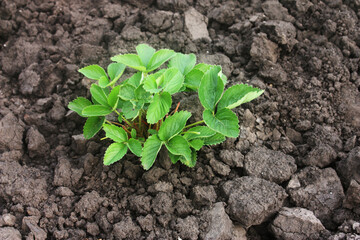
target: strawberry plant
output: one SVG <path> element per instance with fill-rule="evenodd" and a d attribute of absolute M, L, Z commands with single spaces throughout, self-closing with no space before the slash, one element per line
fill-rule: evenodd
<path fill-rule="evenodd" d="M 196 165 L 197 153 L 204 145 L 211 145 L 218 144 L 224 141 L 226 137 L 236 138 L 240 134 L 238 117 L 231 109 L 259 97 L 264 91 L 245 84 L 235 85 L 225 90 L 227 79 L 220 66 L 201 63 L 196 65 L 196 56 L 192 54 L 181 54 L 168 49 L 157 50 L 145 44 L 141 44 L 136 47 L 137 54 L 125 54 L 112 57 L 113 63 L 109 64 L 106 71 L 98 65 L 91 65 L 80 69 L 79 72 L 89 79 L 97 81 L 90 86 L 91 100 L 79 97 L 69 103 L 68 107 L 83 117 L 87 118 L 83 131 L 84 137 L 90 139 L 102 129 L 106 132 L 104 139 L 110 139 L 114 141 L 107 149 L 104 156 L 104 164 L 109 165 L 121 159 L 129 150 L 134 154 L 139 157 L 143 168 L 147 170 L 151 168 L 161 148 L 165 147 L 173 164 L 179 161 L 189 167 Z M 203 120 L 188 124 L 191 113 L 180 109 L 179 103 L 172 109 L 172 95 L 182 91 L 197 91 L 201 103 L 204 108 L 203 115 Z M 120 80 L 127 66 L 138 71 L 128 79 Z M 168 62 L 168 68 L 158 69 L 166 62 Z M 113 121 L 114 117 L 108 116 L 116 114 L 117 121 Z"/>

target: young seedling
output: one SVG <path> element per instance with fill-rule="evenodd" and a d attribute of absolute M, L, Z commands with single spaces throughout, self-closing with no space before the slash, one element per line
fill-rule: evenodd
<path fill-rule="evenodd" d="M 238 117 L 231 109 L 235 108 L 260 96 L 264 91 L 245 84 L 235 85 L 224 91 L 227 80 L 220 66 L 201 63 L 196 65 L 196 56 L 192 54 L 181 54 L 168 49 L 157 50 L 145 44 L 141 44 L 136 47 L 137 54 L 130 54 L 118 55 L 111 58 L 113 62 L 107 68 L 107 72 L 101 67 L 97 65 L 90 65 L 79 70 L 85 77 L 97 81 L 90 86 L 91 101 L 83 97 L 79 97 L 68 104 L 68 108 L 87 118 L 83 131 L 84 137 L 90 139 L 103 128 L 105 132 L 105 137 L 114 141 L 107 149 L 104 156 L 104 164 L 109 165 L 121 159 L 129 150 L 134 154 L 139 157 L 144 170 L 150 169 L 154 163 L 161 148 L 165 147 L 173 164 L 179 161 L 189 167 L 196 166 L 197 152 L 205 145 L 212 145 L 222 143 L 227 137 L 236 138 L 240 134 Z M 172 104 L 172 95 L 183 91 L 196 91 L 203 107 L 203 120 L 189 124 L 187 122 L 191 116 L 190 112 L 182 110 L 178 103 L 174 110 L 170 112 Z M 119 81 L 126 67 L 134 68 L 137 72 L 127 79 Z M 114 112 L 118 115 L 118 121 L 108 120 L 106 116 Z M 168 68 L 157 69 L 168 61 Z"/>

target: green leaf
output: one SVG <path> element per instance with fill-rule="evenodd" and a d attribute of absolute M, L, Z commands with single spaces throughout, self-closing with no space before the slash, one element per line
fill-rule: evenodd
<path fill-rule="evenodd" d="M 184 136 L 188 141 L 194 139 L 200 138 L 204 138 L 212 136 L 216 134 L 217 133 L 208 127 L 206 126 L 197 126 L 192 128 L 191 128 L 185 132 Z"/>
<path fill-rule="evenodd" d="M 199 88 L 201 80 L 204 75 L 205 74 L 201 71 L 197 69 L 193 69 L 185 76 L 184 85 L 188 88 L 189 88 L 193 90 L 197 90 Z"/>
<path fill-rule="evenodd" d="M 110 165 L 119 160 L 125 155 L 128 149 L 126 145 L 122 143 L 112 143 L 107 149 L 104 156 L 104 165 Z"/>
<path fill-rule="evenodd" d="M 181 156 L 182 155 L 175 155 L 168 151 L 168 154 L 170 159 L 173 164 L 176 164 L 179 160 Z"/>
<path fill-rule="evenodd" d="M 140 85 L 140 80 L 141 82 L 142 73 L 140 72 L 135 73 L 132 77 L 130 77 L 127 82 L 127 83 L 136 88 Z"/>
<path fill-rule="evenodd" d="M 133 154 L 134 154 L 139 157 L 141 157 L 142 150 L 142 146 L 140 142 L 137 140 L 133 138 L 130 138 L 127 143 L 127 145 Z"/>
<path fill-rule="evenodd" d="M 219 133 L 216 133 L 215 135 L 205 138 L 203 138 L 204 144 L 205 145 L 213 145 L 221 143 L 225 141 L 226 139 L 227 138 L 223 135 Z"/>
<path fill-rule="evenodd" d="M 78 98 L 72 101 L 68 104 L 68 108 L 73 111 L 77 113 L 81 116 L 84 117 L 82 114 L 82 109 L 86 107 L 92 105 L 92 103 L 87 99 L 82 97 L 78 97 Z"/>
<path fill-rule="evenodd" d="M 100 83 L 98 83 L 101 88 L 105 88 L 109 83 L 109 79 L 107 77 L 103 76 L 101 78 L 100 76 L 99 82 Z"/>
<path fill-rule="evenodd" d="M 153 135 L 149 137 L 144 144 L 144 146 L 141 156 L 142 154 L 141 162 L 144 169 L 146 170 L 150 169 L 154 162 L 163 144 L 160 140 L 157 135 Z"/>
<path fill-rule="evenodd" d="M 208 110 L 214 111 L 215 107 L 217 103 L 220 99 L 224 90 L 224 86 L 223 82 L 219 76 L 218 77 L 218 73 L 222 70 L 219 66 L 216 66 L 211 68 L 204 74 L 199 87 L 199 98 L 201 103 L 204 107 L 206 109 L 210 109 Z"/>
<path fill-rule="evenodd" d="M 108 104 L 114 111 L 118 106 L 119 96 L 118 97 L 120 89 L 121 86 L 119 85 L 115 87 L 111 90 L 111 91 L 107 98 Z"/>
<path fill-rule="evenodd" d="M 204 140 L 200 139 L 195 139 L 189 142 L 189 143 L 191 147 L 198 151 L 199 150 L 201 149 L 204 144 Z"/>
<path fill-rule="evenodd" d="M 150 75 L 144 80 L 144 89 L 148 92 L 153 93 L 157 93 L 161 91 L 163 89 L 161 85 L 163 81 L 163 76 L 161 72 L 161 74 L 157 73 Z"/>
<path fill-rule="evenodd" d="M 89 139 L 93 137 L 102 127 L 104 122 L 105 122 L 105 117 L 89 117 L 86 121 L 86 122 L 83 128 L 83 134 L 85 138 L 85 139 Z"/>
<path fill-rule="evenodd" d="M 220 77 L 224 84 L 225 86 L 227 82 L 227 78 L 226 75 L 222 73 L 222 71 L 219 72 L 219 77 Z"/>
<path fill-rule="evenodd" d="M 126 132 L 123 128 L 112 125 L 104 124 L 103 127 L 107 137 L 111 139 L 116 142 L 121 143 L 125 142 L 128 140 L 128 136 Z"/>
<path fill-rule="evenodd" d="M 165 91 L 171 94 L 171 95 L 179 91 L 179 90 L 182 86 L 184 81 L 184 78 L 180 71 L 176 68 L 169 68 L 164 74 L 164 81 L 163 79 L 164 91 Z"/>
<path fill-rule="evenodd" d="M 86 77 L 90 79 L 96 80 L 100 80 L 101 77 L 107 77 L 106 73 L 104 69 L 98 65 L 90 65 L 88 66 L 87 66 L 78 70 L 81 73 Z"/>
<path fill-rule="evenodd" d="M 124 115 L 126 119 L 131 119 L 135 118 L 138 115 L 140 108 L 143 106 L 139 105 L 140 106 L 135 105 L 131 102 L 129 101 L 127 101 L 123 103 L 122 108 L 121 108 Z"/>
<path fill-rule="evenodd" d="M 189 88 L 188 88 L 183 84 L 184 85 L 180 88 L 179 92 L 182 92 L 187 91 L 185 92 L 195 91 L 193 90 Z"/>
<path fill-rule="evenodd" d="M 92 84 L 90 88 L 90 93 L 91 91 L 92 96 L 96 101 L 102 105 L 107 106 L 108 106 L 108 103 L 107 96 L 101 87 L 95 84 Z"/>
<path fill-rule="evenodd" d="M 102 88 L 102 89 L 104 92 L 106 96 L 108 96 L 111 90 L 110 88 Z"/>
<path fill-rule="evenodd" d="M 168 151 L 175 155 L 180 155 L 185 157 L 185 159 L 190 160 L 191 160 L 191 150 L 189 144 L 185 138 L 179 135 L 177 135 L 167 142 L 165 144 Z"/>
<path fill-rule="evenodd" d="M 138 109 L 139 110 L 144 108 L 145 102 L 144 100 L 140 100 L 136 101 L 133 101 L 133 104 L 135 104 L 135 109 Z"/>
<path fill-rule="evenodd" d="M 102 105 L 100 103 L 95 100 L 93 96 L 91 96 L 91 101 L 94 103 L 92 104 L 98 105 Z"/>
<path fill-rule="evenodd" d="M 155 53 L 155 49 L 146 44 L 139 44 L 136 48 L 136 50 L 144 66 L 147 66 L 151 58 L 154 54 Z"/>
<path fill-rule="evenodd" d="M 176 68 L 184 75 L 188 74 L 194 67 L 196 63 L 196 58 L 195 54 L 187 54 L 177 53 L 169 62 L 168 68 L 174 67 Z"/>
<path fill-rule="evenodd" d="M 109 107 L 101 105 L 92 105 L 85 107 L 82 112 L 83 115 L 87 117 L 96 116 L 105 116 L 111 113 L 112 111 L 113 110 Z"/>
<path fill-rule="evenodd" d="M 198 64 L 192 69 L 196 69 L 202 71 L 204 73 L 205 73 L 211 68 L 215 66 L 213 65 L 202 63 Z"/>
<path fill-rule="evenodd" d="M 122 98 L 124 100 L 134 100 L 135 98 L 135 92 L 136 88 L 129 84 L 124 84 L 122 85 L 121 85 L 119 93 L 120 98 Z"/>
<path fill-rule="evenodd" d="M 195 91 L 199 88 L 201 80 L 204 75 L 210 68 L 214 67 L 214 65 L 205 64 L 203 63 L 199 63 L 201 64 L 197 64 L 190 72 L 186 74 L 184 82 L 184 84 L 187 88 Z M 226 77 L 220 70 L 219 74 L 218 74 L 223 81 L 224 85 L 226 84 Z"/>
<path fill-rule="evenodd" d="M 167 118 L 165 120 L 160 127 L 158 135 L 161 140 L 166 141 L 170 140 L 173 137 L 181 132 L 184 128 L 188 119 L 191 117 L 191 113 L 186 111 L 181 111 L 175 113 Z"/>
<path fill-rule="evenodd" d="M 133 129 L 135 128 L 131 129 L 131 136 L 132 138 L 136 138 L 137 133 L 135 129 Z"/>
<path fill-rule="evenodd" d="M 172 50 L 166 49 L 162 49 L 158 51 L 151 57 L 151 58 L 147 66 L 146 71 L 146 72 L 150 72 L 156 69 L 162 65 L 164 63 L 174 56 L 175 56 L 176 53 Z"/>
<path fill-rule="evenodd" d="M 197 158 L 197 154 L 195 150 L 192 150 L 191 154 L 191 158 L 189 159 L 183 158 L 185 157 L 180 157 L 180 159 L 179 160 L 185 165 L 192 168 L 193 167 L 196 165 Z"/>
<path fill-rule="evenodd" d="M 146 116 L 147 122 L 151 124 L 154 124 L 164 117 L 169 111 L 172 103 L 171 95 L 170 94 L 166 92 L 162 92 L 161 94 L 157 93 L 154 97 L 148 108 L 148 110 Z"/>
<path fill-rule="evenodd" d="M 147 71 L 146 70 L 146 68 L 143 64 L 139 56 L 135 54 L 125 54 L 123 55 L 117 55 L 111 58 L 111 60 L 120 63 L 125 64 L 125 65 L 140 71 L 143 72 Z"/>
<path fill-rule="evenodd" d="M 155 135 L 158 134 L 158 131 L 154 129 L 148 129 L 148 133 L 151 135 Z"/>
<path fill-rule="evenodd" d="M 240 132 L 238 124 L 239 120 L 235 113 L 234 113 L 230 110 L 225 108 L 218 111 L 215 115 L 209 110 L 208 109 L 204 110 L 203 114 L 203 118 L 207 126 L 213 130 L 226 136 L 235 138 L 238 137 L 238 136 Z"/>
<path fill-rule="evenodd" d="M 123 100 L 119 98 L 116 109 L 122 109 L 124 104 L 126 101 Z"/>
<path fill-rule="evenodd" d="M 245 84 L 238 84 L 240 85 L 235 85 L 226 90 L 218 104 L 217 109 L 227 108 L 230 109 L 234 108 L 244 103 L 249 102 L 254 99 L 260 96 L 260 95 L 265 91 Z"/>
<path fill-rule="evenodd" d="M 145 90 L 143 86 L 145 85 L 140 85 L 135 91 L 135 98 L 139 100 L 142 99 L 147 100 L 150 96 L 151 94 Z"/>
<path fill-rule="evenodd" d="M 109 86 L 114 85 L 117 80 L 121 77 L 126 67 L 124 64 L 120 63 L 112 63 L 108 65 L 107 71 L 109 76 L 111 80 L 111 82 L 106 86 Z"/>

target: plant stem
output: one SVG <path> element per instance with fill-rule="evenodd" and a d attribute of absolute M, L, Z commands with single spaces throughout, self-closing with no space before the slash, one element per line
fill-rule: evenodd
<path fill-rule="evenodd" d="M 119 126 L 124 126 L 122 124 L 114 122 L 108 121 L 111 123 Z"/>
<path fill-rule="evenodd" d="M 148 126 L 148 123 L 143 120 L 145 119 L 141 119 L 143 124 Z"/>
<path fill-rule="evenodd" d="M 168 115 L 172 115 L 177 112 L 178 108 L 179 108 L 180 102 L 179 102 L 176 107 L 171 113 L 166 115 L 166 119 L 168 116 Z"/>
<path fill-rule="evenodd" d="M 122 125 L 122 127 L 127 133 L 131 135 L 131 132 L 127 129 L 126 128 L 126 127 Z"/>
<path fill-rule="evenodd" d="M 197 122 L 196 122 L 188 125 L 184 127 L 184 129 L 187 128 L 200 124 L 204 123 L 204 120 L 202 120 Z"/>
<path fill-rule="evenodd" d="M 174 111 L 174 113 L 176 113 L 180 105 L 180 102 L 179 102 L 176 107 Z"/>
<path fill-rule="evenodd" d="M 123 125 L 119 123 L 115 122 L 113 122 L 106 120 L 109 124 L 112 124 L 120 126 L 128 133 L 131 134 L 131 132 Z"/>
<path fill-rule="evenodd" d="M 183 132 L 180 134 L 190 133 L 198 135 L 200 135 L 200 132 L 188 131 L 184 132 Z"/>
<path fill-rule="evenodd" d="M 121 116 L 121 117 L 130 127 L 134 128 L 134 126 L 122 115 L 115 109 L 114 111 L 120 116 Z"/>

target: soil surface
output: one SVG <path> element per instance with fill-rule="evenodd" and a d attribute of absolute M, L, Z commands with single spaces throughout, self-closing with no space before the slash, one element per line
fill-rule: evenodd
<path fill-rule="evenodd" d="M 360 239 L 360 21 L 360 2 L 356 0 L 176 0 L 103 0 L 99 1 L 61 0 L 55 1 L 31 0 L 1 0 L 0 8 L 0 239 L 209 239 L 216 240 L 241 239 Z M 229 80 L 229 86 L 236 83 L 247 83 L 266 90 L 261 97 L 236 109 L 241 125 L 241 135 L 216 146 L 201 149 L 196 167 L 191 169 L 178 164 L 171 165 L 169 159 L 162 155 L 151 170 L 146 172 L 140 166 L 139 159 L 130 154 L 116 164 L 106 167 L 102 163 L 102 157 L 109 142 L 100 140 L 102 133 L 90 140 L 85 140 L 82 135 L 84 120 L 65 106 L 77 96 L 88 96 L 90 80 L 82 77 L 76 70 L 90 64 L 99 64 L 104 67 L 110 63 L 110 57 L 122 53 L 134 52 L 138 43 L 147 43 L 156 48 L 170 48 L 183 53 L 196 53 L 198 61 L 221 65 Z M 174 102 L 181 102 L 180 109 L 194 112 L 193 121 L 201 115 L 201 105 L 193 103 L 196 96 L 183 94 L 175 97 Z"/>

